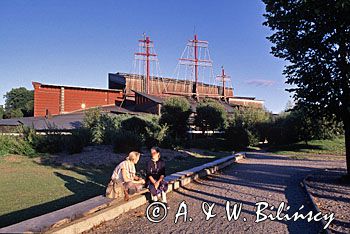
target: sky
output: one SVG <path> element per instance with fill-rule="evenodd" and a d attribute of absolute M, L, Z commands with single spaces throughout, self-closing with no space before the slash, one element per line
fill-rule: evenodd
<path fill-rule="evenodd" d="M 253 96 L 260 100 L 264 100 L 267 110 L 277 113 L 284 110 L 291 95 L 286 90 L 287 86 L 282 71 L 286 62 L 272 56 L 270 52 L 272 44 L 265 38 L 273 33 L 263 23 L 264 4 L 257 0 L 242 1 L 234 0 L 200 1 L 188 0 L 166 1 L 149 1 L 73 0 L 0 0 L 0 105 L 4 103 L 3 95 L 14 87 L 25 87 L 33 90 L 32 81 L 54 84 L 107 88 L 108 72 L 131 72 L 135 53 L 138 47 L 138 41 L 145 32 L 154 41 L 162 76 L 172 77 L 179 58 L 188 40 L 196 33 L 200 39 L 209 41 L 209 48 L 215 74 L 219 74 L 222 65 L 231 77 L 235 95 L 240 96 Z"/>

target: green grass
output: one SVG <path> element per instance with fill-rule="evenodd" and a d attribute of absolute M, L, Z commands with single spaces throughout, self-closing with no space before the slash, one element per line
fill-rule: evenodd
<path fill-rule="evenodd" d="M 196 153 L 191 154 L 188 158 L 186 158 L 178 160 L 172 160 L 167 162 L 166 166 L 167 174 L 171 174 L 180 171 L 192 168 L 212 161 L 219 158 L 230 155 L 232 154 L 229 152 L 217 152 L 215 153 L 207 151 L 203 151 L 203 153 L 202 154 Z"/>
<path fill-rule="evenodd" d="M 0 157 L 0 192 L 1 196 L 0 207 L 0 226 L 5 226 L 71 205 L 94 196 L 103 192 L 105 183 L 108 179 L 107 172 L 98 168 L 74 168 L 70 170 L 58 167 L 57 168 L 38 164 L 35 160 L 24 156 L 14 155 L 8 155 Z"/>
<path fill-rule="evenodd" d="M 33 158 L 17 155 L 0 156 L 0 228 L 62 208 L 66 207 L 104 193 L 105 189 L 113 170 L 116 165 L 100 167 L 85 166 L 83 167 L 73 167 L 69 168 L 65 167 L 39 163 L 39 157 Z M 198 166 L 224 156 L 230 155 L 230 152 L 213 153 L 204 151 L 202 154 L 194 154 L 187 157 L 174 159 L 167 162 L 167 170 L 166 175 Z M 136 166 L 138 171 L 144 169 L 145 163 Z"/>
<path fill-rule="evenodd" d="M 305 142 L 299 142 L 294 144 L 278 146 L 271 147 L 266 150 L 277 154 L 288 155 L 292 155 L 296 154 L 301 155 L 345 155 L 345 138 L 343 137 L 338 137 L 338 138 L 326 140 L 313 140 L 305 144 Z"/>

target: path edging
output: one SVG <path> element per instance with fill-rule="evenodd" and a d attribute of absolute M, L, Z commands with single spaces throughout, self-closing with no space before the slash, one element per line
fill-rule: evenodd
<path fill-rule="evenodd" d="M 306 181 L 308 180 L 306 179 L 310 177 L 310 174 L 303 179 L 302 184 L 305 189 L 307 195 L 312 204 L 313 207 L 316 212 L 320 213 L 321 211 L 316 203 L 316 202 L 311 193 L 309 186 Z M 328 234 L 332 234 L 331 233 L 328 227 L 327 229 L 323 229 L 324 232 Z M 326 223 L 324 219 L 321 219 L 321 224 L 322 222 L 323 227 L 325 227 Z"/>

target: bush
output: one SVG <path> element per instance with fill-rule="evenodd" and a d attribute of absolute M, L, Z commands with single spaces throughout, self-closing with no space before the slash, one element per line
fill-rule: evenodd
<path fill-rule="evenodd" d="M 242 149 L 248 146 L 249 146 L 250 142 L 249 135 L 249 131 L 241 126 L 230 125 L 226 130 L 225 133 L 226 144 L 228 148 L 237 150 L 238 149 Z"/>
<path fill-rule="evenodd" d="M 115 133 L 121 126 L 121 122 L 129 117 L 129 115 L 123 115 L 113 116 L 106 113 L 101 113 L 101 110 L 97 108 L 86 110 L 85 115 L 83 122 L 83 127 L 89 130 L 90 139 L 89 142 L 93 144 L 112 144 Z"/>
<path fill-rule="evenodd" d="M 134 133 L 135 132 L 123 131 L 118 131 L 115 136 L 114 141 L 113 147 L 115 152 L 119 152 L 126 153 L 134 150 L 139 152 L 142 146 L 142 140 L 139 135 Z"/>
<path fill-rule="evenodd" d="M 84 147 L 88 145 L 90 142 L 90 134 L 88 129 L 84 128 L 79 128 L 81 129 L 77 129 L 71 133 L 73 134 L 71 135 L 65 136 L 66 147 L 64 148 L 71 154 L 73 154 L 82 152 Z"/>
<path fill-rule="evenodd" d="M 160 145 L 163 140 L 167 134 L 169 128 L 166 124 L 162 125 L 159 124 L 159 118 L 154 117 L 142 116 L 132 116 L 121 121 L 120 127 L 118 132 L 131 132 L 139 137 L 142 141 L 147 147 L 151 147 L 155 145 Z"/>
<path fill-rule="evenodd" d="M 304 141 L 306 143 L 311 140 L 326 139 L 331 139 L 343 134 L 343 126 L 341 122 L 338 122 L 334 119 L 327 119 L 321 116 L 315 116 L 307 110 L 302 108 L 300 109 L 294 109 L 289 112 L 285 112 L 280 114 L 277 118 L 269 123 L 266 129 L 266 137 L 270 145 L 277 145 L 292 144 L 300 141 Z"/>
<path fill-rule="evenodd" d="M 34 148 L 34 143 L 36 139 L 36 132 L 34 128 L 25 126 L 24 125 L 20 125 L 22 126 L 18 127 L 18 132 L 21 134 L 23 134 L 23 139 L 33 146 Z"/>
<path fill-rule="evenodd" d="M 64 136 L 59 133 L 56 133 L 50 132 L 45 135 L 36 135 L 32 142 L 33 146 L 38 152 L 45 153 L 57 153 L 63 151 L 65 146 L 64 137 L 63 139 Z"/>
<path fill-rule="evenodd" d="M 210 130 L 215 131 L 213 130 L 223 129 L 226 125 L 227 117 L 227 113 L 223 105 L 218 102 L 214 100 L 209 100 L 205 99 L 200 103 L 199 103 L 196 109 L 196 113 L 195 122 L 196 126 L 200 128 L 203 132 L 203 133 L 208 130 Z"/>
<path fill-rule="evenodd" d="M 242 107 L 234 110 L 232 120 L 234 125 L 239 126 L 241 126 L 247 129 L 251 130 L 261 123 L 268 122 L 270 119 L 271 114 L 264 109 L 249 107 Z"/>
<path fill-rule="evenodd" d="M 165 139 L 167 135 L 168 129 L 169 129 L 167 125 L 153 125 L 149 127 L 146 127 L 147 134 L 145 136 L 145 145 L 149 148 L 153 147 L 154 146 L 158 146 L 162 144 Z"/>
<path fill-rule="evenodd" d="M 35 156 L 36 154 L 35 150 L 32 147 L 29 143 L 22 138 L 13 136 L 10 136 L 0 135 L 0 155 L 15 154 L 23 155 L 28 156 Z"/>
<path fill-rule="evenodd" d="M 238 127 L 242 127 L 248 131 L 261 141 L 264 141 L 266 137 L 266 132 L 270 126 L 266 125 L 271 122 L 272 118 L 272 114 L 263 109 L 248 107 L 242 107 L 239 109 L 235 109 L 235 110 L 232 117 L 229 122 L 233 125 Z"/>
<path fill-rule="evenodd" d="M 147 134 L 147 127 L 149 127 L 153 124 L 151 122 L 146 120 L 141 117 L 135 116 L 133 116 L 129 118 L 122 121 L 121 124 L 121 130 L 123 131 L 127 131 L 132 132 L 139 135 L 143 137 L 143 136 Z"/>
<path fill-rule="evenodd" d="M 229 148 L 227 147 L 225 139 L 223 138 L 206 137 L 204 138 L 198 138 L 191 140 L 191 144 L 190 147 L 202 149 L 206 149 L 212 151 L 217 151 L 228 150 Z"/>
<path fill-rule="evenodd" d="M 259 143 L 259 137 L 256 135 L 257 134 L 249 130 L 247 130 L 248 138 L 248 146 L 257 146 Z"/>
<path fill-rule="evenodd" d="M 182 97 L 170 97 L 165 100 L 161 109 L 161 116 L 159 122 L 161 124 L 166 124 L 169 128 L 169 133 L 175 138 L 181 138 L 185 136 L 187 132 L 188 126 L 188 119 L 191 113 L 190 104 L 186 98 Z"/>
<path fill-rule="evenodd" d="M 84 147 L 90 143 L 90 136 L 89 129 L 84 128 L 84 127 L 74 130 L 71 135 L 63 135 L 57 132 L 50 132 L 45 135 L 38 135 L 35 130 L 35 129 L 23 126 L 19 130 L 23 135 L 23 139 L 31 145 L 35 149 L 39 152 L 44 153 L 56 153 L 65 150 L 72 154 L 74 153 L 78 153 L 82 151 Z"/>

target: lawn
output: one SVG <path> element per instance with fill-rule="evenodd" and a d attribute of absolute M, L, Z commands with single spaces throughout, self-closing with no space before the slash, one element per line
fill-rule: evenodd
<path fill-rule="evenodd" d="M 1 173 L 0 178 L 0 227 L 6 226 L 34 217 L 63 208 L 101 194 L 105 193 L 105 187 L 108 182 L 115 165 L 105 166 L 95 166 L 83 165 L 67 167 L 48 163 L 42 164 L 38 157 L 34 158 L 18 155 L 8 155 L 0 157 L 0 169 Z M 187 153 L 189 157 L 178 157 L 167 161 L 167 174 L 168 174 L 198 166 L 224 156 L 230 155 L 230 152 L 213 152 L 201 151 L 199 154 L 198 151 L 193 153 Z M 138 171 L 144 170 L 145 164 L 146 163 L 142 162 L 136 166 Z"/>
<path fill-rule="evenodd" d="M 294 144 L 278 146 L 270 147 L 266 150 L 277 154 L 290 155 L 341 155 L 341 156 L 345 155 L 345 137 L 338 137 L 338 138 L 326 140 L 312 140 L 305 144 L 305 142 L 299 142 Z"/>

